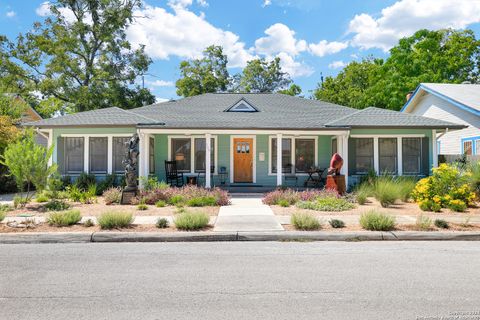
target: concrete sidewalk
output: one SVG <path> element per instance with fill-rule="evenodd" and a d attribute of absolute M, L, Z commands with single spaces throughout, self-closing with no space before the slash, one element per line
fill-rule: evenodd
<path fill-rule="evenodd" d="M 262 195 L 250 196 L 246 197 L 241 195 L 237 196 L 234 195 L 231 200 L 231 205 L 221 207 L 215 224 L 214 231 L 217 232 L 232 232 L 255 231 L 283 231 L 284 229 L 276 218 L 269 206 L 262 204 Z"/>

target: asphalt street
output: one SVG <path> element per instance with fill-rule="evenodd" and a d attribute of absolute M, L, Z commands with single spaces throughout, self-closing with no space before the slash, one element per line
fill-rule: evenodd
<path fill-rule="evenodd" d="M 327 319 L 480 319 L 480 244 L 476 242 L 457 242 L 255 242 L 159 243 L 110 243 L 14 245 L 0 245 L 0 319 L 70 319 Z"/>

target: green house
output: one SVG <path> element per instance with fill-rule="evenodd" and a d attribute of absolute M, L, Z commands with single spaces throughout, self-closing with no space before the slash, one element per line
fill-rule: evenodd
<path fill-rule="evenodd" d="M 202 184 L 208 187 L 223 184 L 231 188 L 238 186 L 274 187 L 280 185 L 290 185 L 303 186 L 312 174 L 320 172 L 327 167 L 334 152 L 340 154 L 344 160 L 342 171 L 350 185 L 371 170 L 381 173 L 387 172 L 396 175 L 425 176 L 437 164 L 436 137 L 447 130 L 460 129 L 464 126 L 439 120 L 372 107 L 360 110 L 325 102 L 278 94 L 263 94 L 218 93 L 202 95 L 150 105 L 131 110 L 124 110 L 115 107 L 84 112 L 28 123 L 48 138 L 49 145 L 55 145 L 51 162 L 58 164 L 61 174 L 75 176 L 83 172 L 92 173 L 100 177 L 112 173 L 123 173 L 124 169 L 122 162 L 125 152 L 125 144 L 135 132 L 140 137 L 139 176 L 157 176 L 159 180 L 165 180 L 165 160 L 175 160 L 179 171 L 186 177 L 196 177 L 210 167 L 213 175 L 203 175 Z"/>

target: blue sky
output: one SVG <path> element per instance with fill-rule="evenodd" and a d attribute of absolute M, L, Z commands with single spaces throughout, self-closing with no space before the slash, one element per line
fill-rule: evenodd
<path fill-rule="evenodd" d="M 377 57 L 387 57 L 389 48 L 403 36 L 409 36 L 416 30 L 421 28 L 436 29 L 448 27 L 473 29 L 478 37 L 480 33 L 480 0 L 329 0 L 238 0 L 145 0 L 145 6 L 135 14 L 140 17 L 128 30 L 128 37 L 134 45 L 145 44 L 147 52 L 154 61 L 144 81 L 159 99 L 176 98 L 174 83 L 179 76 L 178 65 L 181 60 L 198 57 L 203 48 L 211 44 L 222 45 L 229 56 L 231 73 L 237 73 L 250 58 L 263 57 L 270 59 L 276 56 L 282 57 L 283 68 L 291 74 L 294 81 L 301 86 L 307 96 L 320 80 L 321 72 L 325 76 L 337 74 L 344 64 L 371 54 Z M 26 1 L 0 0 L 0 32 L 12 39 L 20 32 L 27 32 L 34 21 L 39 21 L 49 14 L 47 1 Z"/>

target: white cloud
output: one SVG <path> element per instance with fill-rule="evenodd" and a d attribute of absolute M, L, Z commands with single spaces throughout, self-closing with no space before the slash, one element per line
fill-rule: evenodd
<path fill-rule="evenodd" d="M 11 18 L 15 17 L 16 16 L 16 12 L 12 10 L 13 11 L 9 11 L 6 13 L 6 17 Z"/>
<path fill-rule="evenodd" d="M 271 3 L 271 0 L 264 0 L 263 5 L 262 3 L 262 7 L 266 7 L 270 5 L 271 5 L 272 1 Z"/>
<path fill-rule="evenodd" d="M 174 86 L 174 83 L 172 81 L 158 80 L 153 81 L 147 80 L 145 80 L 145 83 L 151 86 L 156 87 L 170 87 Z"/>
<path fill-rule="evenodd" d="M 198 15 L 184 7 L 179 5 L 177 0 L 177 4 L 172 6 L 174 13 L 168 12 L 162 7 L 146 6 L 142 9 L 136 11 L 133 15 L 140 17 L 127 30 L 127 36 L 133 45 L 137 45 L 144 44 L 147 54 L 155 59 L 167 59 L 171 56 L 177 56 L 183 58 L 198 58 L 206 47 L 213 44 L 222 46 L 229 59 L 229 67 L 243 67 L 252 56 L 245 47 L 244 43 L 240 41 L 239 36 L 232 32 L 223 30 L 214 26 L 208 22 L 203 14 Z M 192 0 L 181 0 L 182 3 L 192 2 Z"/>
<path fill-rule="evenodd" d="M 295 32 L 285 25 L 280 23 L 276 23 L 267 28 L 264 33 L 268 36 L 262 37 L 255 41 L 255 51 L 261 54 L 270 55 L 279 52 L 284 52 L 294 56 L 307 49 L 307 44 L 305 40 L 297 40 L 295 37 Z"/>
<path fill-rule="evenodd" d="M 400 0 L 390 6 L 383 9 L 379 18 L 375 19 L 370 15 L 364 13 L 357 15 L 350 21 L 348 32 L 354 34 L 351 44 L 364 49 L 379 48 L 387 52 L 400 38 L 412 35 L 416 31 L 423 28 L 435 30 L 445 28 L 450 28 L 459 29 L 464 28 L 470 24 L 480 22 L 480 1 L 476 0 Z"/>
<path fill-rule="evenodd" d="M 309 66 L 302 62 L 296 61 L 293 57 L 283 51 L 276 55 L 281 59 L 280 64 L 283 71 L 288 73 L 292 78 L 302 77 L 303 76 L 310 76 L 314 72 L 313 68 Z"/>
<path fill-rule="evenodd" d="M 338 41 L 329 42 L 325 40 L 322 40 L 316 44 L 309 44 L 309 48 L 312 54 L 321 57 L 339 52 L 344 49 L 348 47 L 348 42 L 336 42 Z"/>
<path fill-rule="evenodd" d="M 169 101 L 170 99 L 158 97 L 156 97 L 156 103 L 160 103 Z"/>
<path fill-rule="evenodd" d="M 50 3 L 47 1 L 46 1 L 42 3 L 41 4 L 35 11 L 37 15 L 43 17 L 47 16 L 51 14 L 50 7 Z"/>
<path fill-rule="evenodd" d="M 334 61 L 328 65 L 328 68 L 333 69 L 337 69 L 345 67 L 348 64 L 343 61 L 339 60 L 340 61 Z"/>

